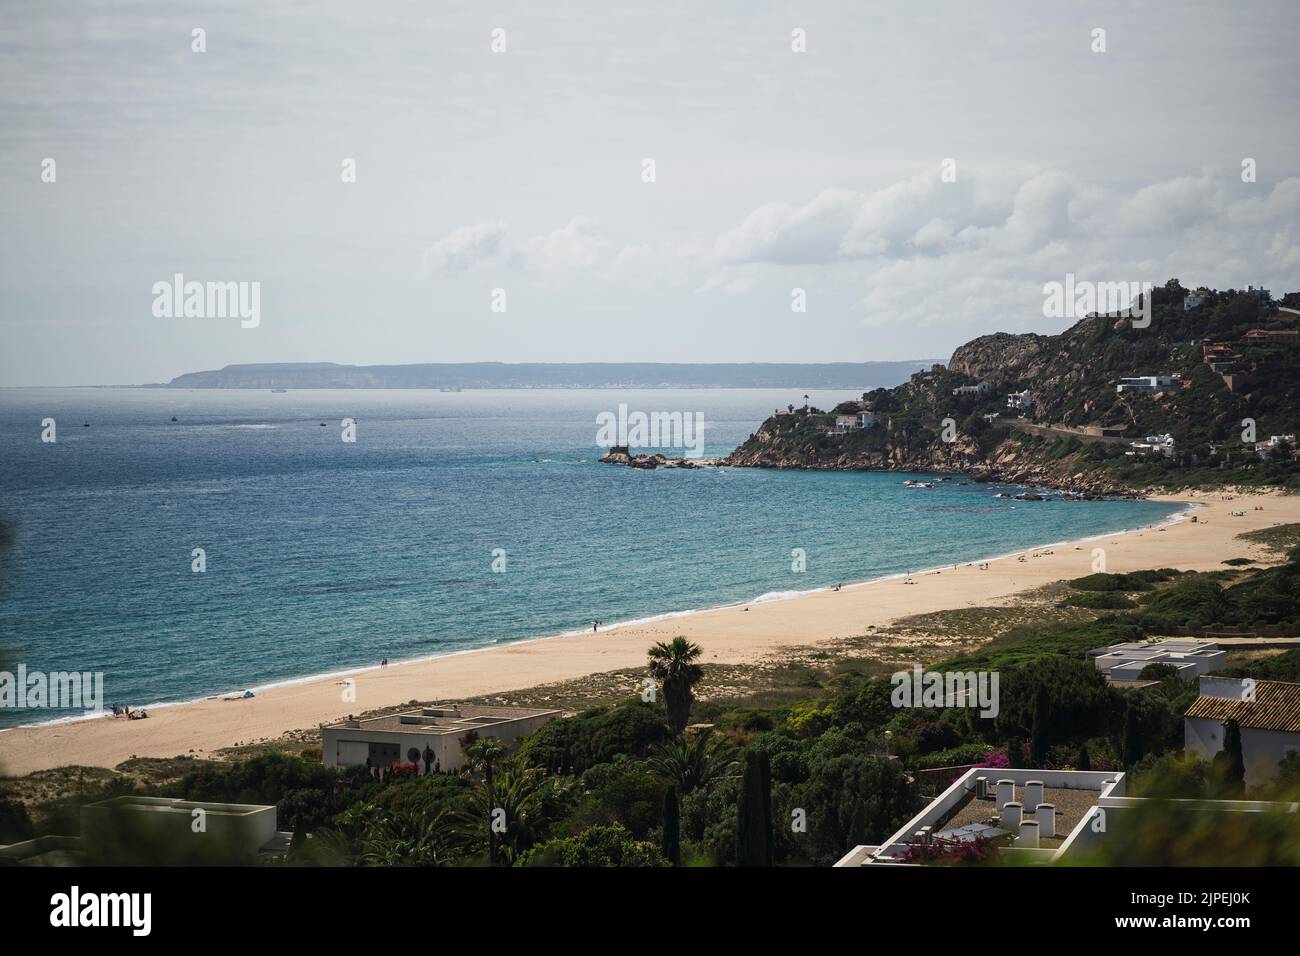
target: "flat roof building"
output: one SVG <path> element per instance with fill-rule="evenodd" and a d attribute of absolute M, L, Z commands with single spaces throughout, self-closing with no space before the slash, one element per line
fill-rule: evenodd
<path fill-rule="evenodd" d="M 1225 667 L 1226 654 L 1214 641 L 1185 638 L 1168 638 L 1160 640 L 1141 642 L 1125 642 L 1089 651 L 1096 667 L 1112 680 L 1138 680 L 1142 669 L 1151 664 L 1166 664 L 1175 668 L 1181 681 L 1190 682 L 1204 674 Z"/>
<path fill-rule="evenodd" d="M 991 841 L 1001 862 L 1037 865 L 1088 862 L 1089 852 L 1105 841 L 1130 839 L 1133 828 L 1122 826 L 1125 815 L 1167 805 L 1203 813 L 1298 812 L 1300 804 L 1244 800 L 1161 800 L 1127 796 L 1124 772 L 995 768 L 976 767 L 969 770 L 879 846 L 856 846 L 835 863 L 834 867 L 915 865 L 924 860 L 926 851 L 948 851 L 978 839 Z"/>
<path fill-rule="evenodd" d="M 400 763 L 415 764 L 419 773 L 446 772 L 460 768 L 464 763 L 462 747 L 474 737 L 491 737 L 509 745 L 563 714 L 558 710 L 548 709 L 453 704 L 432 706 L 404 713 L 387 715 L 360 720 L 351 718 L 322 728 L 322 760 L 325 766 L 337 767 L 360 766 L 387 768 Z"/>

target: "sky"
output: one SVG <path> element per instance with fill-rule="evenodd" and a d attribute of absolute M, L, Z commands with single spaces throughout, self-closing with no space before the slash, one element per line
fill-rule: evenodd
<path fill-rule="evenodd" d="M 945 359 L 958 344 L 992 331 L 1057 333 L 1071 320 L 1044 317 L 1044 283 L 1076 278 L 1300 291 L 1300 4 L 1277 2 L 787 2 L 311 2 L 81 2 L 5 0 L 0 22 L 0 386 L 146 383 L 232 363 L 329 361 L 358 364 L 461 361 L 798 362 Z M 158 315 L 155 284 L 185 281 L 259 284 L 257 325 L 226 315 Z"/>

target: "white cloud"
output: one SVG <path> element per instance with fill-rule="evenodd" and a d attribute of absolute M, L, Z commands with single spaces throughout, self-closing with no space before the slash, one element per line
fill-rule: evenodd
<path fill-rule="evenodd" d="M 459 228 L 437 242 L 425 251 L 423 265 L 427 271 L 446 273 L 461 272 L 478 262 L 493 258 L 500 252 L 506 231 L 505 225 L 500 222 L 483 222 L 478 224 Z"/>

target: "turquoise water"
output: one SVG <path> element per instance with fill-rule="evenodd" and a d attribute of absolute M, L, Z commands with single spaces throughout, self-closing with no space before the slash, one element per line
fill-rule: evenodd
<path fill-rule="evenodd" d="M 135 705 L 188 699 L 389 660 L 398 661 L 644 617 L 865 579 L 1157 522 L 1177 509 L 1167 504 L 1128 501 L 1027 503 L 994 498 L 997 487 L 945 481 L 927 492 L 904 489 L 904 475 L 715 469 L 647 471 L 597 464 L 596 416 L 626 402 L 631 410 L 703 412 L 707 455 L 724 455 L 779 405 L 803 399 L 792 390 L 477 391 L 473 392 L 13 389 L 0 391 L 0 514 L 17 524 L 0 607 L 0 649 L 32 670 L 103 671 L 108 701 Z M 61 713 L 0 710 L 0 726 L 54 718 Z M 340 419 L 358 419 L 357 443 L 341 442 Z M 41 419 L 57 420 L 57 443 L 41 443 Z M 206 550 L 207 572 L 190 571 L 194 548 Z M 794 548 L 807 552 L 807 572 L 791 572 Z M 851 395 L 837 392 L 811 396 L 823 408 Z M 493 549 L 506 550 L 506 573 L 492 572 Z"/>

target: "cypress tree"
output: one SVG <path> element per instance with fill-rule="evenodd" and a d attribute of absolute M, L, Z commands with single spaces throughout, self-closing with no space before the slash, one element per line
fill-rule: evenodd
<path fill-rule="evenodd" d="M 1230 719 L 1225 723 L 1224 746 L 1220 756 L 1222 786 L 1226 796 L 1240 798 L 1245 792 L 1245 770 L 1240 729 L 1237 721 Z"/>
<path fill-rule="evenodd" d="M 671 786 L 665 791 L 664 810 L 663 839 L 662 843 L 663 855 L 672 865 L 676 866 L 680 864 L 680 810 L 676 788 Z"/>
<path fill-rule="evenodd" d="M 737 850 L 737 861 L 739 866 L 772 866 L 773 848 L 770 767 L 767 752 L 759 750 L 751 750 L 746 753 L 742 787 L 738 807 L 739 835 Z"/>
<path fill-rule="evenodd" d="M 1126 769 L 1130 769 L 1143 757 L 1143 752 L 1140 723 L 1136 708 L 1131 705 L 1126 709 L 1123 742 L 1123 758 Z"/>
<path fill-rule="evenodd" d="M 1081 744 L 1076 762 L 1078 771 L 1091 771 L 1090 757 L 1086 744 Z"/>
<path fill-rule="evenodd" d="M 1047 762 L 1049 745 L 1049 736 L 1048 695 L 1046 686 L 1040 684 L 1035 695 L 1032 722 L 1031 750 L 1030 759 L 1034 766 L 1040 768 L 1045 766 Z"/>

